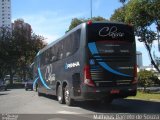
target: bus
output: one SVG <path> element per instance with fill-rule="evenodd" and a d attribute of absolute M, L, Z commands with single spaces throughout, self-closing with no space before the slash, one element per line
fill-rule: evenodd
<path fill-rule="evenodd" d="M 136 53 L 136 48 L 134 32 L 133 26 L 127 24 L 112 22 L 95 22 L 89 21 L 79 25 L 67 33 L 61 38 L 53 42 L 38 52 L 35 58 L 34 65 L 34 77 L 35 81 L 38 81 L 38 95 L 41 96 L 42 94 L 53 95 L 57 96 L 58 103 L 63 103 L 69 105 L 67 106 L 73 105 L 74 101 L 84 100 L 103 101 L 107 103 L 111 103 L 114 99 L 119 98 L 124 98 L 130 96 L 135 96 L 137 92 L 137 76 Z"/>

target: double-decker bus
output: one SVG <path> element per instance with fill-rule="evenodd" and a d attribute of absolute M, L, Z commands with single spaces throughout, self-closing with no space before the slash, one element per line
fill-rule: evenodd
<path fill-rule="evenodd" d="M 57 96 L 59 103 L 65 103 L 70 106 L 76 100 L 95 100 L 99 101 L 103 100 L 107 103 L 111 103 L 113 99 L 118 98 L 124 98 L 128 96 L 135 96 L 137 91 L 137 79 L 136 56 L 136 47 L 135 42 L 134 31 L 132 26 L 127 24 L 110 22 L 93 22 L 89 21 L 78 26 L 73 29 L 61 38 L 55 41 L 39 51 L 35 59 L 34 64 L 34 78 L 38 83 L 38 95 L 46 94 L 53 95 Z"/>

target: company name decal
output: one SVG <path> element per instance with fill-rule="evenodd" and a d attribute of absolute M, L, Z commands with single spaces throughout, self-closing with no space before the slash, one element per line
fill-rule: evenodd
<path fill-rule="evenodd" d="M 118 67 L 118 69 L 134 69 L 134 67 Z"/>
<path fill-rule="evenodd" d="M 99 34 L 99 36 L 104 37 L 108 37 L 106 36 L 114 38 L 120 37 L 123 37 L 124 35 L 124 33 L 120 32 L 118 32 L 118 28 L 115 26 L 111 26 L 113 27 L 102 27 L 104 28 L 100 29 Z"/>
<path fill-rule="evenodd" d="M 65 69 L 67 69 L 74 68 L 80 66 L 80 65 L 79 61 L 76 62 L 67 64 L 66 62 Z"/>

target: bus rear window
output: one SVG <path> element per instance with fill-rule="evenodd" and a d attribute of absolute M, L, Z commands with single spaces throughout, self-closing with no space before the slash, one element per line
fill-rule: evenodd
<path fill-rule="evenodd" d="M 100 54 L 117 54 L 130 55 L 133 51 L 133 44 L 129 42 L 124 42 L 118 41 L 114 42 L 116 41 L 108 41 L 110 42 L 106 41 L 98 41 L 97 43 L 96 41 L 96 46 Z"/>
<path fill-rule="evenodd" d="M 88 28 L 87 31 L 88 38 L 88 42 L 94 42 L 107 40 L 105 41 L 123 41 L 134 42 L 134 32 L 133 27 L 132 27 L 128 25 L 123 24 L 109 23 L 100 23 L 102 24 L 95 23 L 91 23 L 93 24 L 89 24 L 87 28 Z"/>

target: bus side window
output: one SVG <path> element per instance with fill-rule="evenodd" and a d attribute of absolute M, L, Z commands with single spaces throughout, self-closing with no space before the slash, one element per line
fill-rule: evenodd
<path fill-rule="evenodd" d="M 51 62 L 55 62 L 57 58 L 57 57 L 53 55 L 51 58 Z"/>
<path fill-rule="evenodd" d="M 72 53 L 68 52 L 66 53 L 66 57 L 70 56 L 70 54 Z"/>
<path fill-rule="evenodd" d="M 45 64 L 45 53 L 44 52 L 40 55 L 40 59 L 41 58 L 39 63 L 41 64 L 39 64 L 42 68 Z"/>
<path fill-rule="evenodd" d="M 63 53 L 60 53 L 60 57 L 58 58 L 62 59 L 63 57 Z"/>
<path fill-rule="evenodd" d="M 57 46 L 58 46 L 59 49 L 57 50 L 59 51 L 58 56 L 58 60 L 67 58 L 68 57 L 72 55 L 78 50 L 80 43 L 80 41 L 81 29 L 80 29 L 76 31 L 71 34 L 65 38 L 64 39 L 63 41 L 59 42 Z"/>
<path fill-rule="evenodd" d="M 62 42 L 59 42 L 55 45 L 57 45 L 56 48 L 56 52 L 57 60 L 61 60 L 63 57 L 63 52 L 62 54 L 63 51 L 62 46 Z"/>

